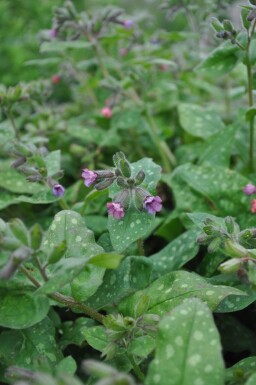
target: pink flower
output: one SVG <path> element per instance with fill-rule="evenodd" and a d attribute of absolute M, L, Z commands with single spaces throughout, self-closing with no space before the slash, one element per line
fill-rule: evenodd
<path fill-rule="evenodd" d="M 253 199 L 251 202 L 251 211 L 252 213 L 256 213 L 256 199 Z"/>
<path fill-rule="evenodd" d="M 134 24 L 132 20 L 128 19 L 124 21 L 123 24 L 124 28 L 127 29 L 131 29 L 132 28 Z"/>
<path fill-rule="evenodd" d="M 124 47 L 121 47 L 119 51 L 120 56 L 126 56 L 128 53 L 128 49 Z"/>
<path fill-rule="evenodd" d="M 52 187 L 52 191 L 53 195 L 60 197 L 64 195 L 65 189 L 61 184 L 54 184 L 53 189 Z"/>
<path fill-rule="evenodd" d="M 155 214 L 156 212 L 160 212 L 162 208 L 162 201 L 160 197 L 158 196 L 147 196 L 144 200 L 144 207 L 148 212 L 150 214 Z"/>
<path fill-rule="evenodd" d="M 256 191 L 256 187 L 252 184 L 248 183 L 250 184 L 248 184 L 243 188 L 243 192 L 247 195 L 249 196 L 255 193 Z"/>
<path fill-rule="evenodd" d="M 125 213 L 123 208 L 121 204 L 117 202 L 108 202 L 107 204 L 108 214 L 113 216 L 114 218 L 118 220 L 124 217 Z"/>
<path fill-rule="evenodd" d="M 49 36 L 52 40 L 53 39 L 57 37 L 57 31 L 54 27 L 53 29 L 49 30 Z"/>
<path fill-rule="evenodd" d="M 84 180 L 84 183 L 86 187 L 88 187 L 92 185 L 96 180 L 97 178 L 97 174 L 94 172 L 88 169 L 83 169 L 83 171 L 81 175 L 81 176 Z"/>
<path fill-rule="evenodd" d="M 112 116 L 112 111 L 110 107 L 104 107 L 103 109 L 102 107 L 101 113 L 104 117 L 109 118 L 113 117 Z"/>
<path fill-rule="evenodd" d="M 56 84 L 60 83 L 61 79 L 62 78 L 58 75 L 56 74 L 52 76 L 51 79 L 52 84 Z"/>

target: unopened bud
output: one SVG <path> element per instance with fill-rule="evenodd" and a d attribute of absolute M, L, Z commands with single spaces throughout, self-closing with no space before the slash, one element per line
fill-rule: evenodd
<path fill-rule="evenodd" d="M 229 32 L 225 31 L 221 31 L 217 33 L 216 36 L 218 38 L 220 38 L 226 40 L 230 38 L 230 36 Z"/>
<path fill-rule="evenodd" d="M 27 160 L 25 156 L 21 156 L 23 157 L 20 157 L 13 162 L 12 161 L 11 167 L 16 168 L 24 164 L 26 161 Z"/>
<path fill-rule="evenodd" d="M 38 182 L 42 179 L 41 175 L 37 174 L 39 175 L 33 175 L 26 177 L 26 180 L 30 182 Z"/>
<path fill-rule="evenodd" d="M 227 31 L 232 33 L 234 30 L 233 24 L 232 24 L 230 20 L 226 19 L 223 21 L 224 30 L 225 29 Z"/>
<path fill-rule="evenodd" d="M 142 315 L 147 311 L 149 304 L 149 298 L 146 294 L 142 294 L 139 299 L 135 306 L 134 310 L 134 314 L 136 318 L 140 317 Z"/>
<path fill-rule="evenodd" d="M 140 185 L 144 180 L 145 178 L 145 174 L 143 170 L 140 170 L 135 177 L 135 183 L 136 185 Z"/>
<path fill-rule="evenodd" d="M 211 241 L 208 247 L 208 252 L 210 253 L 214 253 L 220 248 L 222 241 L 221 237 L 217 237 Z"/>
<path fill-rule="evenodd" d="M 126 188 L 130 186 L 128 184 L 127 182 L 123 177 L 119 176 L 118 176 L 116 180 L 118 186 L 122 188 Z"/>
<path fill-rule="evenodd" d="M 38 170 L 36 168 L 27 166 L 21 166 L 20 168 L 19 166 L 19 171 L 20 171 L 25 174 L 28 175 L 38 175 Z"/>
<path fill-rule="evenodd" d="M 41 244 L 43 233 L 41 226 L 37 223 L 33 225 L 34 226 L 30 229 L 31 247 L 35 250 L 39 249 L 39 248 Z"/>
<path fill-rule="evenodd" d="M 131 174 L 131 168 L 129 162 L 125 159 L 121 159 L 119 163 L 119 166 L 121 171 L 124 176 L 125 177 L 130 178 Z"/>
<path fill-rule="evenodd" d="M 203 245 L 204 245 L 209 243 L 210 239 L 208 235 L 204 234 L 201 234 L 197 237 L 196 242 Z"/>
<path fill-rule="evenodd" d="M 214 28 L 216 32 L 221 32 L 224 28 L 223 26 L 217 18 L 213 17 L 211 19 L 211 24 L 213 28 Z"/>
<path fill-rule="evenodd" d="M 248 256 L 248 250 L 246 249 L 238 243 L 234 242 L 229 239 L 225 241 L 225 251 L 227 255 L 232 257 L 239 258 L 245 257 Z"/>
<path fill-rule="evenodd" d="M 236 226 L 235 226 L 236 224 L 234 218 L 233 218 L 229 216 L 225 218 L 225 223 L 227 230 L 229 234 L 233 234 L 235 230 Z"/>
<path fill-rule="evenodd" d="M 28 146 L 20 142 L 19 142 L 15 144 L 15 148 L 19 153 L 25 157 L 28 157 L 32 155 L 32 153 L 28 147 Z"/>
<path fill-rule="evenodd" d="M 218 236 L 220 235 L 220 231 L 217 227 L 210 225 L 206 225 L 208 226 L 203 227 L 203 230 L 207 235 L 212 236 Z"/>
<path fill-rule="evenodd" d="M 160 316 L 156 314 L 144 314 L 143 316 L 143 320 L 145 324 L 149 325 L 153 325 L 157 324 L 160 320 Z"/>
<path fill-rule="evenodd" d="M 110 170 L 97 170 L 93 172 L 96 174 L 97 174 L 98 179 L 105 178 L 114 178 L 115 176 L 114 172 Z"/>
<path fill-rule="evenodd" d="M 121 159 L 125 160 L 126 158 L 123 152 L 117 152 L 117 153 L 113 155 L 113 162 L 116 167 L 119 168 L 119 164 L 120 160 L 123 160 Z"/>
<path fill-rule="evenodd" d="M 114 182 L 114 178 L 112 179 L 105 179 L 98 183 L 94 186 L 96 190 L 103 190 L 107 188 Z"/>
<path fill-rule="evenodd" d="M 225 274 L 229 274 L 234 273 L 238 271 L 241 265 L 241 263 L 240 259 L 234 258 L 231 259 L 223 263 L 219 266 L 218 270 Z"/>
<path fill-rule="evenodd" d="M 138 211 L 142 211 L 144 208 L 144 201 L 147 196 L 150 196 L 150 193 L 147 191 L 139 187 L 137 187 L 133 190 L 134 192 L 134 202 L 135 206 Z"/>
<path fill-rule="evenodd" d="M 246 20 L 250 22 L 253 21 L 256 17 L 256 10 L 254 9 L 255 10 L 251 10 L 246 19 L 248 19 Z"/>
<path fill-rule="evenodd" d="M 125 210 L 129 209 L 131 202 L 131 195 L 129 190 L 128 189 L 124 189 L 113 198 L 113 201 L 117 203 L 120 203 L 121 205 L 124 209 Z"/>

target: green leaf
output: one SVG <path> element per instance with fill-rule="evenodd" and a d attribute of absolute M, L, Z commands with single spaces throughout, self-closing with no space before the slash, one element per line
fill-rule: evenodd
<path fill-rule="evenodd" d="M 93 307 L 99 309 L 108 305 L 117 304 L 122 298 L 146 287 L 149 283 L 152 269 L 150 261 L 144 257 L 126 257 L 121 263 L 117 269 L 113 271 L 111 270 L 106 271 L 104 276 L 102 285 L 98 289 L 94 295 L 87 301 L 88 305 Z"/>
<path fill-rule="evenodd" d="M 17 202 L 21 202 L 35 204 L 47 204 L 55 202 L 59 200 L 60 198 L 53 195 L 52 191 L 49 189 L 42 191 L 36 193 L 32 196 L 21 195 L 16 198 L 16 199 Z"/>
<path fill-rule="evenodd" d="M 235 383 L 239 380 L 248 378 L 248 376 L 253 375 L 255 375 L 256 371 L 256 356 L 252 356 L 243 359 L 231 367 L 227 369 L 226 370 L 226 378 L 227 384 L 229 380 L 230 382 L 235 381 Z M 253 383 L 249 385 L 254 385 L 254 383 Z M 248 385 L 247 382 L 246 385 Z"/>
<path fill-rule="evenodd" d="M 66 50 L 67 49 L 83 49 L 90 48 L 92 44 L 88 42 L 76 40 L 77 41 L 59 41 L 45 42 L 44 41 L 40 47 L 40 53 L 51 52 L 62 52 Z"/>
<path fill-rule="evenodd" d="M 130 110 L 119 111 L 121 112 L 115 114 L 112 119 L 111 122 L 111 127 L 115 129 L 125 129 L 134 128 L 138 127 L 141 123 L 142 118 L 141 117 L 140 111 L 137 109 L 128 109 Z"/>
<path fill-rule="evenodd" d="M 0 210 L 1 210 L 9 206 L 9 205 L 16 204 L 19 202 L 16 200 L 16 196 L 7 192 L 1 191 L 0 194 Z"/>
<path fill-rule="evenodd" d="M 136 356 L 140 357 L 145 358 L 155 349 L 156 342 L 154 338 L 148 335 L 144 335 L 133 339 L 130 344 L 128 350 L 128 351 Z"/>
<path fill-rule="evenodd" d="M 188 132 L 189 134 L 194 136 L 199 137 L 206 139 L 215 134 L 221 130 L 225 127 L 223 122 L 219 116 L 215 111 L 207 110 L 202 109 L 200 106 L 186 103 L 180 103 L 178 108 L 180 123 L 184 130 Z"/>
<path fill-rule="evenodd" d="M 43 321 L 25 330 L 5 331 L 0 334 L 0 355 L 1 363 L 9 367 L 13 365 L 33 369 L 33 370 L 40 369 L 40 365 L 44 365 L 47 363 L 50 367 L 54 367 L 63 357 L 62 353 L 57 346 L 55 339 L 55 329 L 53 323 L 49 318 L 45 318 Z"/>
<path fill-rule="evenodd" d="M 194 230 L 190 230 L 185 232 L 170 243 L 157 253 L 148 258 L 153 266 L 153 274 L 154 278 L 175 270 L 177 270 L 197 255 L 199 248 L 195 241 L 198 232 Z"/>
<path fill-rule="evenodd" d="M 4 327 L 15 329 L 22 329 L 27 328 L 43 320 L 46 316 L 48 312 L 50 307 L 48 298 L 44 296 L 37 296 L 32 293 L 28 292 L 22 292 L 22 290 L 0 289 L 0 325 Z"/>
<path fill-rule="evenodd" d="M 102 352 L 106 347 L 108 343 L 108 341 L 105 327 L 101 326 L 93 326 L 95 327 L 88 328 L 82 331 L 82 335 L 83 334 L 85 339 L 89 345 L 93 347 L 93 348 Z"/>
<path fill-rule="evenodd" d="M 219 132 L 209 138 L 207 142 L 207 146 L 200 156 L 198 163 L 201 165 L 209 165 L 218 166 L 229 167 L 234 141 L 235 140 L 236 126 L 227 126 Z"/>
<path fill-rule="evenodd" d="M 227 42 L 218 47 L 207 56 L 195 69 L 206 75 L 210 74 L 211 75 L 220 76 L 230 72 L 242 59 L 242 53 L 239 47 L 230 43 L 231 42 Z"/>
<path fill-rule="evenodd" d="M 209 284 L 205 279 L 194 273 L 190 273 L 185 271 L 178 271 L 169 273 L 156 280 L 148 287 L 143 291 L 137 292 L 131 296 L 124 299 L 119 305 L 121 312 L 125 315 L 134 316 L 135 305 L 142 294 L 145 293 L 149 298 L 149 304 L 147 312 L 162 315 L 173 309 L 176 306 L 183 302 L 184 299 L 195 297 L 205 301 L 212 310 L 216 309 L 221 301 L 226 297 L 232 295 L 240 297 L 245 296 L 246 298 L 246 293 L 240 290 L 228 286 L 214 285 Z"/>
<path fill-rule="evenodd" d="M 58 150 L 50 152 L 45 158 L 45 160 L 47 171 L 47 175 L 48 177 L 53 175 L 59 171 L 60 171 L 61 155 L 61 151 L 59 150 Z"/>
<path fill-rule="evenodd" d="M 150 364 L 146 380 L 146 385 L 189 385 L 193 384 L 198 385 L 208 384 L 215 385 L 224 385 L 224 364 L 221 352 L 221 345 L 219 335 L 213 319 L 212 315 L 207 306 L 197 299 L 190 299 L 174 309 L 171 314 L 164 317 L 160 323 L 156 341 L 156 350 L 155 357 Z"/>
<path fill-rule="evenodd" d="M 62 350 L 64 349 L 69 345 L 76 345 L 81 346 L 84 341 L 84 338 L 83 331 L 94 325 L 94 321 L 92 319 L 88 319 L 84 317 L 81 317 L 74 321 L 70 321 L 64 322 L 61 325 L 61 337 L 59 343 L 59 345 Z"/>
<path fill-rule="evenodd" d="M 91 258 L 90 257 L 89 263 L 94 265 L 97 266 L 103 267 L 109 269 L 116 269 L 119 265 L 123 257 L 124 256 L 119 254 L 112 252 L 114 253 L 106 253 L 97 255 Z"/>
<path fill-rule="evenodd" d="M 125 214 L 124 218 L 117 220 L 110 215 L 108 219 L 108 225 L 112 244 L 115 250 L 121 252 L 138 239 L 146 236 L 150 231 L 154 224 L 154 220 L 155 216 L 149 214 L 145 211 L 141 212 L 137 211 L 134 207 L 130 207 Z M 153 193 L 160 178 L 161 172 L 161 168 L 148 158 L 145 158 L 137 162 L 131 164 L 132 173 L 132 177 L 135 177 L 139 170 L 143 170 L 146 176 L 141 186 L 140 187 L 144 188 L 151 193 Z M 120 189 L 115 182 L 109 189 L 111 199 Z"/>
<path fill-rule="evenodd" d="M 67 373 L 71 375 L 75 374 L 75 373 L 77 369 L 77 365 L 75 359 L 71 356 L 67 356 L 58 363 L 55 368 L 55 373 L 59 374 L 63 374 Z"/>
<path fill-rule="evenodd" d="M 256 373 L 254 373 L 254 375 L 253 373 L 247 381 L 246 381 L 245 385 L 255 385 L 256 383 Z"/>

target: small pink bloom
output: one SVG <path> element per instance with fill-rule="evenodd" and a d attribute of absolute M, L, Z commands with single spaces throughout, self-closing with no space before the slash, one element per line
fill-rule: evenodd
<path fill-rule="evenodd" d="M 248 184 L 243 188 L 243 192 L 247 195 L 249 196 L 255 193 L 256 191 L 256 187 L 252 184 L 248 183 L 250 184 Z"/>
<path fill-rule="evenodd" d="M 160 197 L 158 196 L 147 196 L 144 200 L 144 206 L 146 210 L 147 210 L 149 214 L 155 214 L 156 212 L 160 212 L 162 208 L 162 201 Z"/>
<path fill-rule="evenodd" d="M 58 75 L 56 74 L 52 76 L 51 79 L 52 84 L 56 84 L 60 83 L 61 79 L 62 78 Z"/>
<path fill-rule="evenodd" d="M 107 204 L 108 214 L 113 216 L 114 218 L 118 220 L 124 217 L 125 213 L 123 208 L 119 202 L 108 202 Z"/>
<path fill-rule="evenodd" d="M 49 36 L 52 40 L 53 39 L 57 37 L 57 29 L 53 28 L 54 29 L 49 30 Z"/>
<path fill-rule="evenodd" d="M 110 107 L 104 107 L 103 109 L 102 107 L 101 113 L 104 117 L 109 118 L 113 117 L 112 116 L 112 111 Z"/>
<path fill-rule="evenodd" d="M 256 199 L 253 199 L 251 202 L 251 211 L 252 213 L 256 213 Z"/>
<path fill-rule="evenodd" d="M 81 175 L 81 176 L 84 180 L 84 183 L 86 187 L 88 187 L 92 185 L 96 180 L 97 178 L 97 174 L 92 171 L 88 169 L 83 169 L 83 171 Z"/>
<path fill-rule="evenodd" d="M 128 53 L 128 49 L 124 47 L 120 48 L 119 52 L 120 56 L 126 56 Z"/>
<path fill-rule="evenodd" d="M 162 64 L 160 67 L 161 71 L 163 72 L 167 72 L 169 69 L 169 65 L 167 64 Z"/>
<path fill-rule="evenodd" d="M 133 27 L 134 23 L 132 20 L 128 19 L 124 21 L 123 24 L 124 28 L 127 29 L 131 29 Z"/>
<path fill-rule="evenodd" d="M 52 187 L 52 191 L 53 195 L 58 196 L 60 197 L 64 195 L 65 189 L 61 184 L 54 184 L 53 189 Z"/>

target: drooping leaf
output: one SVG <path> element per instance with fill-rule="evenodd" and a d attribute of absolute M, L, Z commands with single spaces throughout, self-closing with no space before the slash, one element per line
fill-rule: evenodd
<path fill-rule="evenodd" d="M 67 49 L 84 49 L 92 47 L 90 42 L 81 41 L 77 40 L 75 41 L 59 41 L 43 42 L 40 48 L 40 52 L 42 53 L 49 52 L 62 52 L 66 50 Z"/>
<path fill-rule="evenodd" d="M 149 367 L 146 381 L 146 385 L 189 385 L 193 384 L 198 385 L 208 384 L 215 385 L 224 385 L 224 364 L 221 352 L 221 345 L 219 335 L 210 311 L 206 305 L 197 299 L 189 299 L 179 306 L 173 309 L 171 314 L 164 317 L 159 324 L 156 342 L 156 350 L 155 357 Z"/>
<path fill-rule="evenodd" d="M 244 296 L 247 297 L 246 292 L 228 286 L 218 285 L 211 285 L 204 279 L 197 274 L 184 271 L 178 271 L 169 273 L 156 280 L 148 287 L 144 290 L 139 292 L 139 291 L 121 301 L 119 307 L 122 313 L 126 315 L 134 316 L 135 305 L 142 294 L 145 293 L 149 298 L 149 303 L 147 313 L 152 313 L 162 315 L 173 309 L 176 306 L 183 302 L 184 299 L 195 297 L 200 299 L 206 302 L 210 309 L 215 310 L 223 299 L 232 295 L 240 298 Z"/>

